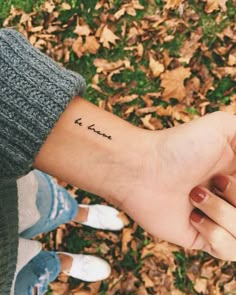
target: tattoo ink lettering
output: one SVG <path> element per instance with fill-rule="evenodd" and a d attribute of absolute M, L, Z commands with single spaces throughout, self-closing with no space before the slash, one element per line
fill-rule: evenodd
<path fill-rule="evenodd" d="M 110 140 L 112 140 L 112 137 L 111 136 L 104 133 L 99 130 L 98 131 L 95 127 L 95 124 L 92 124 L 86 127 L 88 128 L 86 129 L 90 130 L 95 133 L 106 138 Z M 80 125 L 78 126 L 83 126 L 82 119 L 83 118 L 79 118 L 75 120 L 74 123 Z"/>
<path fill-rule="evenodd" d="M 77 121 L 76 119 L 74 123 L 80 125 L 78 126 L 82 126 L 83 125 L 81 121 L 82 119 L 83 118 L 78 118 Z"/>
<path fill-rule="evenodd" d="M 87 129 L 91 130 L 99 135 L 100 135 L 109 139 L 110 141 L 112 139 L 111 136 L 105 135 L 107 134 L 100 132 L 102 131 L 96 130 L 94 126 L 96 125 L 94 124 L 91 125 L 87 127 L 89 128 Z"/>

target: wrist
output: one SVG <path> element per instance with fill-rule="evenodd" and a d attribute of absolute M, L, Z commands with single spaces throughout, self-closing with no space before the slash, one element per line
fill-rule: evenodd
<path fill-rule="evenodd" d="M 81 98 L 75 97 L 68 106 L 54 127 L 35 159 L 34 166 L 38 169 L 65 181 L 75 186 L 98 195 L 114 203 L 120 204 L 127 195 L 127 191 L 132 194 L 132 188 L 136 181 L 146 168 L 146 161 L 150 155 L 149 151 L 150 131 L 144 130 L 134 126 L 110 113 L 103 110 L 90 103 Z"/>

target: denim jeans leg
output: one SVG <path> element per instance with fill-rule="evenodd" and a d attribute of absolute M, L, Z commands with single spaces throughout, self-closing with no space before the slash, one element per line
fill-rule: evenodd
<path fill-rule="evenodd" d="M 34 170 L 35 175 L 38 182 L 38 190 L 36 198 L 36 204 L 40 214 L 40 218 L 38 222 L 34 225 L 28 229 L 21 233 L 21 237 L 29 239 L 41 233 L 45 233 L 50 231 L 56 228 L 61 224 L 71 221 L 77 215 L 78 211 L 78 204 L 63 187 L 59 186 L 53 178 L 47 174 L 37 170 Z"/>
<path fill-rule="evenodd" d="M 42 251 L 36 256 L 18 273 L 15 284 L 15 289 L 14 294 L 25 295 L 34 295 L 34 290 L 36 287 L 38 295 L 43 295 L 47 292 L 49 283 L 55 280 L 59 274 L 61 268 L 61 264 L 60 260 L 58 256 L 55 252 L 48 252 Z"/>

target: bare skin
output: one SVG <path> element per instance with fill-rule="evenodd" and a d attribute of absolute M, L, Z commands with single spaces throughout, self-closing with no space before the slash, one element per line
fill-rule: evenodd
<path fill-rule="evenodd" d="M 61 262 L 61 272 L 66 271 L 67 273 L 70 269 L 72 265 L 73 258 L 70 256 L 62 254 L 58 254 L 58 256 Z M 80 207 L 76 216 L 73 221 L 79 222 L 83 222 L 87 221 L 88 214 L 89 212 L 89 208 L 81 207 Z"/>
<path fill-rule="evenodd" d="M 71 268 L 73 260 L 74 259 L 70 256 L 62 254 L 58 254 L 59 260 L 60 258 L 61 266 L 61 272 L 69 272 Z"/>
<path fill-rule="evenodd" d="M 192 203 L 196 209 L 193 210 L 190 216 L 191 223 L 198 230 L 199 234 L 195 243 L 196 249 L 202 249 L 204 250 L 213 256 L 226 260 L 231 260 L 236 261 L 236 255 L 235 251 L 236 245 L 236 200 L 235 196 L 236 192 L 236 174 L 232 175 L 216 175 L 211 181 L 211 190 L 204 187 L 200 187 L 194 188 L 191 192 L 190 197 Z"/>
<path fill-rule="evenodd" d="M 79 222 L 83 222 L 87 221 L 89 210 L 89 208 L 81 207 L 80 206 L 77 214 L 75 218 L 74 217 L 74 221 Z"/>
<path fill-rule="evenodd" d="M 236 160 L 235 151 L 236 141 L 236 117 L 222 112 L 217 112 L 183 125 L 161 131 L 149 131 L 138 128 L 80 98 L 75 97 L 61 116 L 36 157 L 34 164 L 35 168 L 57 177 L 71 184 L 96 194 L 117 205 L 134 219 L 141 226 L 150 233 L 163 239 L 182 246 L 190 248 L 195 247 L 198 231 L 190 221 L 189 217 L 194 207 L 189 198 L 189 193 L 195 186 L 200 185 L 208 187 L 210 179 L 219 173 L 231 175 L 236 171 Z M 198 243 L 199 250 L 205 246 Z"/>

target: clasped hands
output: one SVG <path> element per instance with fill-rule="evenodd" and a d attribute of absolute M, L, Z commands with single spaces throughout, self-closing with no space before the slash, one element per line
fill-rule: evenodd
<path fill-rule="evenodd" d="M 158 132 L 157 140 L 153 148 L 151 160 L 149 158 L 149 173 L 143 168 L 142 178 L 143 180 L 141 188 L 138 181 L 133 193 L 133 198 L 127 197 L 122 206 L 139 224 L 149 232 L 163 239 L 188 248 L 203 250 L 215 257 L 226 260 L 236 261 L 236 155 L 234 151 L 236 144 L 236 116 L 221 112 L 217 112 L 183 125 Z"/>
<path fill-rule="evenodd" d="M 236 261 L 236 156 L 235 150 L 236 144 L 236 116 L 223 112 L 216 112 L 176 127 L 160 131 L 151 131 L 138 128 L 105 111 L 100 109 L 80 97 L 75 97 L 65 111 L 49 136 L 37 156 L 34 164 L 36 168 L 78 187 L 96 194 L 116 205 L 130 216 L 148 232 L 162 239 L 190 249 L 201 249 L 220 259 Z M 109 140 L 85 128 L 80 128 L 74 123 L 78 116 L 83 119 L 84 123 L 94 123 L 105 134 L 109 134 L 113 140 Z"/>

